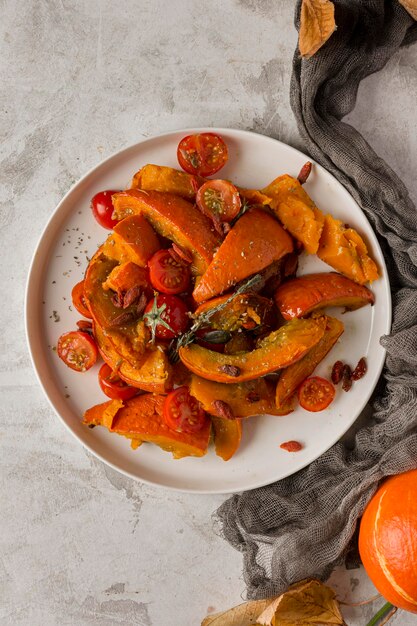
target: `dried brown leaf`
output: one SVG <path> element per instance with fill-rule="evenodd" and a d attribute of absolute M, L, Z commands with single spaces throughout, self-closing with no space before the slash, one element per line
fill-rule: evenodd
<path fill-rule="evenodd" d="M 417 0 L 399 0 L 400 3 L 412 17 L 416 20 L 417 20 Z"/>
<path fill-rule="evenodd" d="M 302 57 L 308 58 L 314 55 L 323 45 L 329 38 L 336 29 L 334 14 L 334 4 L 329 0 L 303 0 L 301 8 L 299 39 L 299 49 Z M 406 0 L 410 2 L 414 0 Z"/>
<path fill-rule="evenodd" d="M 226 611 L 208 616 L 202 622 L 201 626 L 255 626 L 257 622 L 257 618 L 270 603 L 271 599 L 266 600 L 250 601 L 239 605 Z"/>
<path fill-rule="evenodd" d="M 292 586 L 283 594 L 274 600 L 257 619 L 257 624 L 264 626 L 273 626 L 277 624 L 281 626 L 322 626 L 337 625 L 341 626 L 345 623 L 339 609 L 333 590 L 317 580 L 309 579 Z"/>

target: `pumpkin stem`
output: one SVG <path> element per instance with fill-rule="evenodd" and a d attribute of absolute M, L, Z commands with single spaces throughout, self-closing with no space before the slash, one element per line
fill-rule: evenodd
<path fill-rule="evenodd" d="M 373 617 L 367 624 L 366 626 L 376 626 L 381 618 L 387 617 L 387 619 L 379 625 L 388 623 L 387 622 L 397 610 L 397 607 L 395 607 L 388 601 Z"/>

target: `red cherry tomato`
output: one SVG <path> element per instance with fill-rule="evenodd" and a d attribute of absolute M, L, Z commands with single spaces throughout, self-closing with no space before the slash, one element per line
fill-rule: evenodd
<path fill-rule="evenodd" d="M 186 304 L 179 298 L 175 296 L 161 294 L 149 301 L 145 309 L 145 313 L 144 318 L 146 323 L 154 332 L 156 337 L 162 339 L 171 339 L 183 333 L 188 328 L 190 321 Z M 161 323 L 161 320 L 169 326 L 169 329 Z"/>
<path fill-rule="evenodd" d="M 105 362 L 99 370 L 98 378 L 100 386 L 105 395 L 112 399 L 127 400 L 137 395 L 139 391 L 138 389 L 129 385 L 122 381 L 118 375 Z"/>
<path fill-rule="evenodd" d="M 221 169 L 227 161 L 228 157 L 228 150 L 226 144 L 219 135 L 208 132 L 184 137 L 180 142 L 177 149 L 177 156 L 180 166 L 188 173 L 203 176 L 208 176 L 212 175 Z"/>
<path fill-rule="evenodd" d="M 223 222 L 231 222 L 239 213 L 241 206 L 241 201 L 239 193 L 236 187 L 228 181 L 219 179 L 206 182 L 199 189 L 196 196 L 196 203 L 201 212 L 211 219 L 216 223 Z"/>
<path fill-rule="evenodd" d="M 89 319 L 93 319 L 87 305 L 84 295 L 84 281 L 80 281 L 80 282 L 76 284 L 73 288 L 71 293 L 72 301 L 74 306 L 80 314 Z"/>
<path fill-rule="evenodd" d="M 192 434 L 201 430 L 205 425 L 208 418 L 197 399 L 191 396 L 187 387 L 182 386 L 169 393 L 164 401 L 163 410 L 163 416 L 168 427 L 177 432 L 184 432 Z"/>
<path fill-rule="evenodd" d="M 107 229 L 113 229 L 119 220 L 112 219 L 113 210 L 112 195 L 119 192 L 118 190 L 106 190 L 98 193 L 91 199 L 91 206 L 94 217 L 101 226 Z"/>
<path fill-rule="evenodd" d="M 312 412 L 318 412 L 328 407 L 333 400 L 335 395 L 335 389 L 332 383 L 325 379 L 317 376 L 314 376 L 306 379 L 299 387 L 298 394 L 299 402 L 302 408 Z"/>
<path fill-rule="evenodd" d="M 58 339 L 57 349 L 58 355 L 64 362 L 67 366 L 76 371 L 84 372 L 91 368 L 96 363 L 98 352 L 96 344 L 93 338 L 87 333 L 80 331 L 72 331 L 64 334 Z"/>
<path fill-rule="evenodd" d="M 189 267 L 181 261 L 176 260 L 172 254 L 167 250 L 160 250 L 151 257 L 148 263 L 150 279 L 152 286 L 157 290 L 166 294 L 177 294 L 186 291 L 190 285 L 190 280 L 191 276 Z"/>

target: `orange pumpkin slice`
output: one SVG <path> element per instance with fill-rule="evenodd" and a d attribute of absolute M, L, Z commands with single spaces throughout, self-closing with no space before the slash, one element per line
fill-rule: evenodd
<path fill-rule="evenodd" d="M 292 240 L 279 223 L 268 213 L 262 209 L 254 208 L 246 212 L 236 223 L 230 231 L 216 253 L 209 267 L 198 283 L 192 294 L 196 302 L 200 303 L 228 291 L 239 282 L 261 271 L 293 250 Z"/>
<path fill-rule="evenodd" d="M 302 382 L 313 373 L 318 364 L 322 361 L 340 337 L 344 330 L 344 326 L 342 322 L 335 318 L 326 316 L 326 326 L 324 334 L 320 341 L 301 359 L 295 363 L 289 366 L 282 371 L 276 387 L 276 406 L 282 408 L 286 406 L 288 402 Z"/>
<path fill-rule="evenodd" d="M 334 219 L 331 215 L 326 215 L 319 248 L 317 253 L 320 259 L 338 271 L 359 284 L 363 284 L 374 281 L 378 278 L 378 269 L 375 263 L 370 257 L 365 243 L 358 233 L 353 228 L 346 228 L 340 220 Z"/>
<path fill-rule="evenodd" d="M 148 261 L 154 253 L 160 249 L 159 240 L 154 230 L 145 218 L 140 215 L 131 215 L 120 221 L 114 228 L 113 234 L 109 236 L 103 247 L 103 252 L 107 257 L 116 259 L 121 263 L 131 261 L 141 267 L 146 267 Z"/>
<path fill-rule="evenodd" d="M 215 382 L 200 377 L 193 374 L 191 378 L 190 387 L 190 394 L 197 399 L 208 413 L 221 417 L 221 412 L 216 404 L 216 401 L 224 402 L 229 406 L 232 413 L 236 418 L 244 418 L 262 414 L 279 415 L 286 415 L 292 411 L 292 403 L 288 403 L 284 406 L 278 409 L 275 403 L 275 396 L 274 383 L 261 378 L 241 383 L 229 384 Z"/>
<path fill-rule="evenodd" d="M 131 189 L 140 189 L 146 191 L 151 191 L 166 192 L 180 196 L 185 199 L 194 201 L 197 189 L 206 181 L 202 177 L 189 174 L 185 172 L 169 167 L 151 164 L 147 164 L 134 175 L 131 185 Z"/>
<path fill-rule="evenodd" d="M 191 268 L 194 275 L 203 274 L 212 260 L 214 251 L 220 245 L 220 238 L 215 233 L 211 223 L 202 213 L 189 202 L 182 198 L 173 194 L 154 191 L 144 191 L 136 189 L 132 189 L 113 196 L 114 211 L 117 218 L 121 219 L 129 215 L 143 215 L 150 223 L 157 233 L 170 239 L 190 253 L 193 259 Z"/>
<path fill-rule="evenodd" d="M 288 175 L 284 175 L 277 178 L 265 188 L 261 192 L 270 198 L 269 204 L 285 228 L 299 241 L 303 244 L 306 251 L 311 254 L 317 253 L 321 234 L 324 222 L 324 216 L 306 192 L 298 180 Z"/>
<path fill-rule="evenodd" d="M 107 427 L 109 431 L 122 435 L 134 441 L 137 445 L 143 442 L 150 442 L 156 444 L 164 450 L 172 453 L 173 457 L 177 459 L 187 456 L 195 456 L 200 457 L 206 454 L 209 442 L 211 426 L 209 419 L 201 430 L 192 434 L 173 431 L 166 425 L 163 416 L 163 404 L 166 396 L 151 394 L 143 394 L 125 401 L 113 400 L 93 407 L 84 413 L 84 423 L 88 425 L 102 425 Z"/>
<path fill-rule="evenodd" d="M 188 345 L 180 348 L 179 353 L 180 359 L 189 370 L 201 377 L 218 382 L 231 383 L 238 383 L 254 379 L 290 365 L 304 356 L 312 347 L 318 343 L 324 334 L 325 322 L 324 318 L 303 320 L 296 319 L 289 322 L 260 341 L 256 349 L 249 352 L 230 355 L 217 353 L 195 344 Z"/>
<path fill-rule="evenodd" d="M 240 420 L 229 420 L 211 415 L 211 420 L 214 432 L 214 442 L 216 455 L 227 461 L 235 454 L 239 447 L 242 433 L 242 424 Z"/>

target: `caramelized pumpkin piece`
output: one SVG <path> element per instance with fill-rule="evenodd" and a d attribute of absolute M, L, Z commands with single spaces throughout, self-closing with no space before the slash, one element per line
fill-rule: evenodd
<path fill-rule="evenodd" d="M 358 233 L 353 228 L 346 228 L 340 220 L 334 219 L 331 215 L 326 215 L 323 230 L 320 241 L 320 245 L 317 253 L 320 259 L 335 269 L 359 284 L 363 284 L 374 281 L 378 278 L 378 270 L 376 264 L 370 257 L 365 243 Z"/>
<path fill-rule="evenodd" d="M 115 346 L 119 347 L 118 344 L 118 338 L 113 335 L 105 334 L 102 328 L 98 325 L 94 323 L 94 336 L 96 340 L 99 351 L 103 359 L 112 369 L 117 371 L 121 379 L 133 386 L 146 391 L 158 393 L 166 393 L 172 386 L 172 368 L 164 351 L 154 348 L 146 349 L 138 360 L 136 366 L 125 360 L 117 350 Z"/>
<path fill-rule="evenodd" d="M 212 415 L 222 417 L 221 405 L 217 405 L 219 401 L 226 403 L 235 418 L 244 418 L 260 414 L 285 415 L 292 411 L 292 402 L 278 409 L 275 403 L 275 385 L 270 381 L 260 378 L 241 383 L 229 384 L 214 382 L 200 377 L 193 374 L 190 383 L 190 394 L 199 400 L 205 410 Z"/>
<path fill-rule="evenodd" d="M 132 189 L 139 189 L 147 191 L 151 191 L 166 192 L 180 196 L 185 199 L 194 201 L 197 190 L 206 181 L 202 177 L 189 174 L 185 172 L 169 167 L 151 164 L 147 164 L 134 175 L 131 186 Z"/>
<path fill-rule="evenodd" d="M 342 322 L 335 318 L 326 316 L 326 326 L 324 334 L 321 340 L 301 359 L 298 362 L 291 365 L 282 371 L 276 387 L 276 405 L 278 408 L 286 406 L 288 402 L 302 382 L 313 373 L 318 364 L 322 361 L 340 337 L 344 330 L 344 326 Z"/>
<path fill-rule="evenodd" d="M 108 258 L 102 253 L 102 246 L 90 261 L 84 283 L 84 294 L 94 321 L 96 325 L 106 331 L 108 338 L 111 342 L 114 350 L 118 353 L 118 359 L 122 358 L 127 360 L 134 368 L 141 365 L 146 348 L 146 344 L 149 338 L 141 325 L 137 315 L 136 304 L 133 304 L 125 309 L 121 309 L 114 304 L 111 290 L 106 290 L 103 286 L 116 268 L 116 261 Z"/>
<path fill-rule="evenodd" d="M 237 330 L 242 327 L 250 330 L 256 327 L 262 326 L 268 322 L 272 308 L 272 301 L 257 294 L 252 292 L 239 294 L 225 306 L 220 310 L 212 315 L 209 320 L 210 328 L 232 332 Z M 205 313 L 227 301 L 230 295 L 224 295 L 205 302 L 196 309 L 195 316 Z"/>
<path fill-rule="evenodd" d="M 270 198 L 269 204 L 286 229 L 299 241 L 303 244 L 306 251 L 311 254 L 317 253 L 321 234 L 325 217 L 305 191 L 298 180 L 288 175 L 284 175 L 277 178 L 265 188 L 261 192 Z"/>
<path fill-rule="evenodd" d="M 211 415 L 211 420 L 214 432 L 214 442 L 216 455 L 227 461 L 235 454 L 239 447 L 242 433 L 242 424 L 240 420 L 229 420 Z"/>
<path fill-rule="evenodd" d="M 149 286 L 148 275 L 147 271 L 133 262 L 129 261 L 130 262 L 123 263 L 114 267 L 102 285 L 104 290 L 106 291 L 110 289 L 116 292 L 120 292 L 124 293 L 136 286 L 141 287 L 149 296 L 153 293 Z"/>
<path fill-rule="evenodd" d="M 217 353 L 195 344 L 188 345 L 180 348 L 179 353 L 180 359 L 190 371 L 206 379 L 226 383 L 236 383 L 254 379 L 290 365 L 300 359 L 320 340 L 324 333 L 325 321 L 322 317 L 317 319 L 300 320 L 296 319 L 289 322 L 259 341 L 256 349 L 249 352 L 231 355 Z"/>
<path fill-rule="evenodd" d="M 115 225 L 113 234 L 109 236 L 103 247 L 103 252 L 107 257 L 116 259 L 121 263 L 131 261 L 141 267 L 145 267 L 148 261 L 156 251 L 160 249 L 159 239 L 152 227 L 144 217 L 140 215 L 131 215 L 122 220 Z"/>
<path fill-rule="evenodd" d="M 293 250 L 293 244 L 291 238 L 274 218 L 267 212 L 257 208 L 253 208 L 246 212 L 236 223 L 230 231 L 216 253 L 210 265 L 194 290 L 193 295 L 196 302 L 200 303 L 230 290 L 234 285 L 248 277 L 261 271 L 272 263 Z"/>
<path fill-rule="evenodd" d="M 291 319 L 295 317 L 303 317 L 315 310 L 333 306 L 343 306 L 347 310 L 355 310 L 365 305 L 374 303 L 374 295 L 367 287 L 359 285 L 343 275 L 332 272 L 333 273 L 319 273 L 301 276 L 288 281 L 279 286 L 275 294 L 275 301 L 284 319 Z"/>
<path fill-rule="evenodd" d="M 172 453 L 173 457 L 177 459 L 187 456 L 195 456 L 200 457 L 206 455 L 210 437 L 210 421 L 201 430 L 192 434 L 174 431 L 168 428 L 163 419 L 162 410 L 165 396 L 150 394 L 143 394 L 122 402 L 118 400 L 113 400 L 93 407 L 84 413 L 84 423 L 88 425 L 105 425 L 109 431 L 127 437 L 136 443 L 149 442 L 156 444 L 164 450 Z"/>
<path fill-rule="evenodd" d="M 170 239 L 190 253 L 193 260 L 191 268 L 194 275 L 199 275 L 204 273 L 213 257 L 214 251 L 220 244 L 220 239 L 214 231 L 210 221 L 193 205 L 182 198 L 173 194 L 154 191 L 144 191 L 133 189 L 113 195 L 114 212 L 117 218 L 121 219 L 131 214 L 142 215 L 149 221 L 158 234 Z"/>

